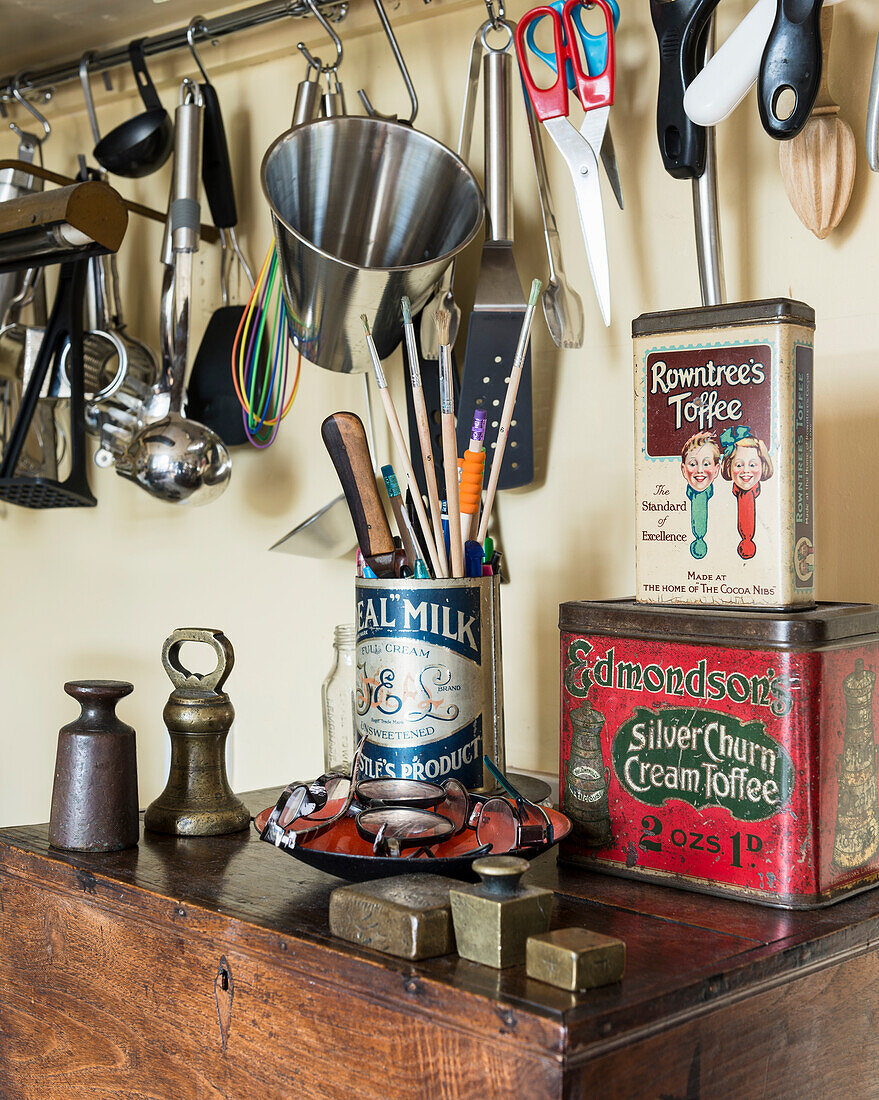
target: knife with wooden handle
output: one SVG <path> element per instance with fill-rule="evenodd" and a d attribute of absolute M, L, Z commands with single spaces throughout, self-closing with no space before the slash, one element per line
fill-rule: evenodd
<path fill-rule="evenodd" d="M 362 554 L 378 578 L 399 576 L 400 567 L 405 561 L 405 554 L 396 548 L 377 486 L 363 423 L 356 414 L 349 412 L 337 412 L 326 418 L 321 427 L 321 435 L 337 473 L 346 499 Z"/>

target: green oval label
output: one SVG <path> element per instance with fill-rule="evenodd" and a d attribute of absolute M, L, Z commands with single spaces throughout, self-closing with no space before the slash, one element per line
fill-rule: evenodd
<path fill-rule="evenodd" d="M 637 709 L 618 731 L 612 743 L 612 759 L 615 775 L 624 789 L 638 801 L 657 808 L 675 797 L 699 809 L 714 806 L 727 808 L 736 820 L 761 821 L 781 811 L 789 801 L 795 782 L 793 762 L 787 751 L 767 734 L 761 722 L 742 723 L 733 716 L 712 711 L 688 708 Z"/>

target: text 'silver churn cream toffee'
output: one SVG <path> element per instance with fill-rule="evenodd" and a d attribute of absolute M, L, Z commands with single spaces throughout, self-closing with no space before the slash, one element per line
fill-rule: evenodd
<path fill-rule="evenodd" d="M 784 609 L 814 604 L 812 389 L 814 310 L 799 301 L 773 300 L 646 314 L 633 321 L 636 412 L 636 574 L 638 602 Z"/>
<path fill-rule="evenodd" d="M 474 791 L 494 788 L 494 779 L 484 774 L 483 753 L 492 758 L 501 770 L 505 769 L 499 575 L 490 577 L 425 581 L 357 578 L 356 585 L 357 617 L 357 664 L 355 698 L 355 733 L 366 738 L 362 763 L 363 776 L 403 778 L 437 782 L 454 777 Z"/>
<path fill-rule="evenodd" d="M 820 603 L 815 609 L 791 612 L 661 608 L 622 600 L 560 605 L 561 656 L 560 804 L 574 828 L 561 847 L 561 859 L 617 874 L 788 908 L 817 908 L 879 882 L 879 778 L 877 772 L 879 606 Z"/>

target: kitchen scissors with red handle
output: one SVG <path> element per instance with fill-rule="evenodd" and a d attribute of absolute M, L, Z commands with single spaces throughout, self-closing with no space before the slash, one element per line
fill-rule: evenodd
<path fill-rule="evenodd" d="M 535 112 L 566 162 L 572 179 L 588 261 L 600 308 L 606 325 L 610 325 L 610 288 L 606 233 L 598 169 L 598 160 L 614 96 L 615 74 L 615 52 L 613 12 L 607 0 L 590 0 L 604 12 L 607 31 L 607 63 L 601 73 L 590 77 L 584 70 L 577 44 L 578 36 L 571 12 L 585 0 L 567 0 L 561 14 L 554 8 L 542 6 L 527 12 L 518 23 L 516 31 L 516 49 L 524 83 Z M 534 82 L 530 69 L 526 32 L 530 24 L 546 16 L 552 22 L 556 63 L 556 80 L 549 88 L 541 89 Z M 566 76 L 567 62 L 573 72 L 576 93 L 585 113 L 579 133 L 569 121 L 569 93 Z"/>

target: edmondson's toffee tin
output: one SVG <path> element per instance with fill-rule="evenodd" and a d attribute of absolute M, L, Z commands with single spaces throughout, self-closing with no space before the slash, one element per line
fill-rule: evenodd
<path fill-rule="evenodd" d="M 473 791 L 495 787 L 493 778 L 484 773 L 483 753 L 505 769 L 499 576 L 478 578 L 420 581 L 358 578 L 356 582 L 357 616 L 357 673 L 355 699 L 355 733 L 366 738 L 362 766 L 365 775 L 436 781 L 455 777 Z"/>
<path fill-rule="evenodd" d="M 812 389 L 814 310 L 799 301 L 777 299 L 643 315 L 633 322 L 636 411 L 636 572 L 638 601 L 648 603 L 774 608 L 789 608 L 814 605 Z"/>
<path fill-rule="evenodd" d="M 789 613 L 659 608 L 622 601 L 565 603 L 560 608 L 561 654 L 560 808 L 573 820 L 573 831 L 561 846 L 559 858 L 628 877 L 651 879 L 683 888 L 791 908 L 814 908 L 875 885 L 879 879 L 879 796 L 876 735 L 879 722 L 879 606 L 821 603 L 815 609 Z"/>

